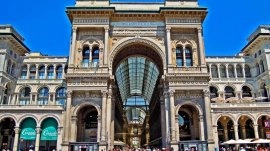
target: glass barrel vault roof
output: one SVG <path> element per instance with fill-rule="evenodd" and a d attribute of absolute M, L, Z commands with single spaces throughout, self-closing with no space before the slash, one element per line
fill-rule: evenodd
<path fill-rule="evenodd" d="M 157 80 L 159 75 L 159 71 L 156 65 L 148 59 L 147 59 L 143 57 L 135 56 L 137 57 L 132 57 L 128 58 L 122 62 L 121 63 L 117 68 L 115 73 L 117 82 L 122 100 L 125 107 L 128 106 L 148 106 L 152 96 Z"/>

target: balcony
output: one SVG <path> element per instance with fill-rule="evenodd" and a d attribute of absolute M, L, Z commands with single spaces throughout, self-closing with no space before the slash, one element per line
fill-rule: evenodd
<path fill-rule="evenodd" d="M 2 109 L 2 111 L 4 110 L 5 112 L 12 111 L 16 111 L 20 112 L 24 110 L 29 111 L 27 112 L 36 111 L 53 111 L 51 110 L 56 111 L 64 111 L 64 107 L 63 109 L 62 105 L 13 105 L 5 104 L 1 104 L 0 107 L 0 112 Z"/>
<path fill-rule="evenodd" d="M 49 84 L 53 83 L 55 84 L 59 84 L 63 83 L 63 79 L 18 79 L 17 82 L 17 84 L 38 84 L 40 83 L 45 84 Z"/>
<path fill-rule="evenodd" d="M 191 66 L 193 67 L 172 67 L 168 68 L 168 73 L 203 73 L 201 72 L 205 73 L 207 72 L 207 68 L 201 67 L 197 67 Z"/>

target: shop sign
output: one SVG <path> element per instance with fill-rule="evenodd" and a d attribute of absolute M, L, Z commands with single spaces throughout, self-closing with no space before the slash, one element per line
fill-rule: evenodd
<path fill-rule="evenodd" d="M 57 138 L 58 134 L 56 128 L 52 126 L 48 126 L 50 127 L 46 127 L 46 128 L 42 130 L 41 136 L 41 140 L 57 140 Z"/>
<path fill-rule="evenodd" d="M 22 129 L 20 134 L 20 138 L 24 140 L 35 140 L 36 136 L 36 131 L 32 128 L 25 128 L 23 129 Z"/>

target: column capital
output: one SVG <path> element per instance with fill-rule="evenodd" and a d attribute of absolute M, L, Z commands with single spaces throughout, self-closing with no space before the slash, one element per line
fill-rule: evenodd
<path fill-rule="evenodd" d="M 168 97 L 169 93 L 170 92 L 163 92 L 163 94 L 165 98 Z"/>
<path fill-rule="evenodd" d="M 171 97 L 174 96 L 175 90 L 169 90 L 169 94 Z"/>
<path fill-rule="evenodd" d="M 74 26 L 72 28 L 73 33 L 74 32 L 76 32 L 78 27 Z"/>
<path fill-rule="evenodd" d="M 166 27 L 166 31 L 169 32 L 170 32 L 171 28 L 172 27 Z"/>
<path fill-rule="evenodd" d="M 106 33 L 107 31 L 108 33 L 109 27 L 109 26 L 105 26 L 104 28 Z"/>
<path fill-rule="evenodd" d="M 204 89 L 203 91 L 204 97 L 209 97 L 210 96 L 210 92 L 209 89 Z"/>
<path fill-rule="evenodd" d="M 20 130 L 20 127 L 16 127 L 14 128 L 15 134 L 19 134 Z"/>
<path fill-rule="evenodd" d="M 106 97 L 107 95 L 107 91 L 102 91 L 101 94 L 102 92 L 102 97 Z"/>
<path fill-rule="evenodd" d="M 73 97 L 72 96 L 73 91 L 67 91 L 67 97 L 69 98 Z"/>
<path fill-rule="evenodd" d="M 40 127 L 36 127 L 36 129 L 35 129 L 37 134 L 40 134 L 41 130 L 41 128 Z"/>
<path fill-rule="evenodd" d="M 201 27 L 197 27 L 198 32 L 202 32 L 202 27 L 200 26 Z"/>

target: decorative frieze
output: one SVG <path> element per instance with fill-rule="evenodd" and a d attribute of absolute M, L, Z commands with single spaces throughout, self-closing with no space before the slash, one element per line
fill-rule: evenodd
<path fill-rule="evenodd" d="M 87 25 L 91 24 L 98 25 L 105 25 L 109 24 L 109 19 L 105 18 L 89 18 L 91 19 L 87 18 L 75 18 L 74 20 L 73 18 L 73 23 L 74 25 L 79 24 L 83 24 Z"/>
<path fill-rule="evenodd" d="M 191 19 L 187 18 L 185 19 L 167 19 L 167 24 L 201 24 L 201 20 L 199 19 Z"/>

